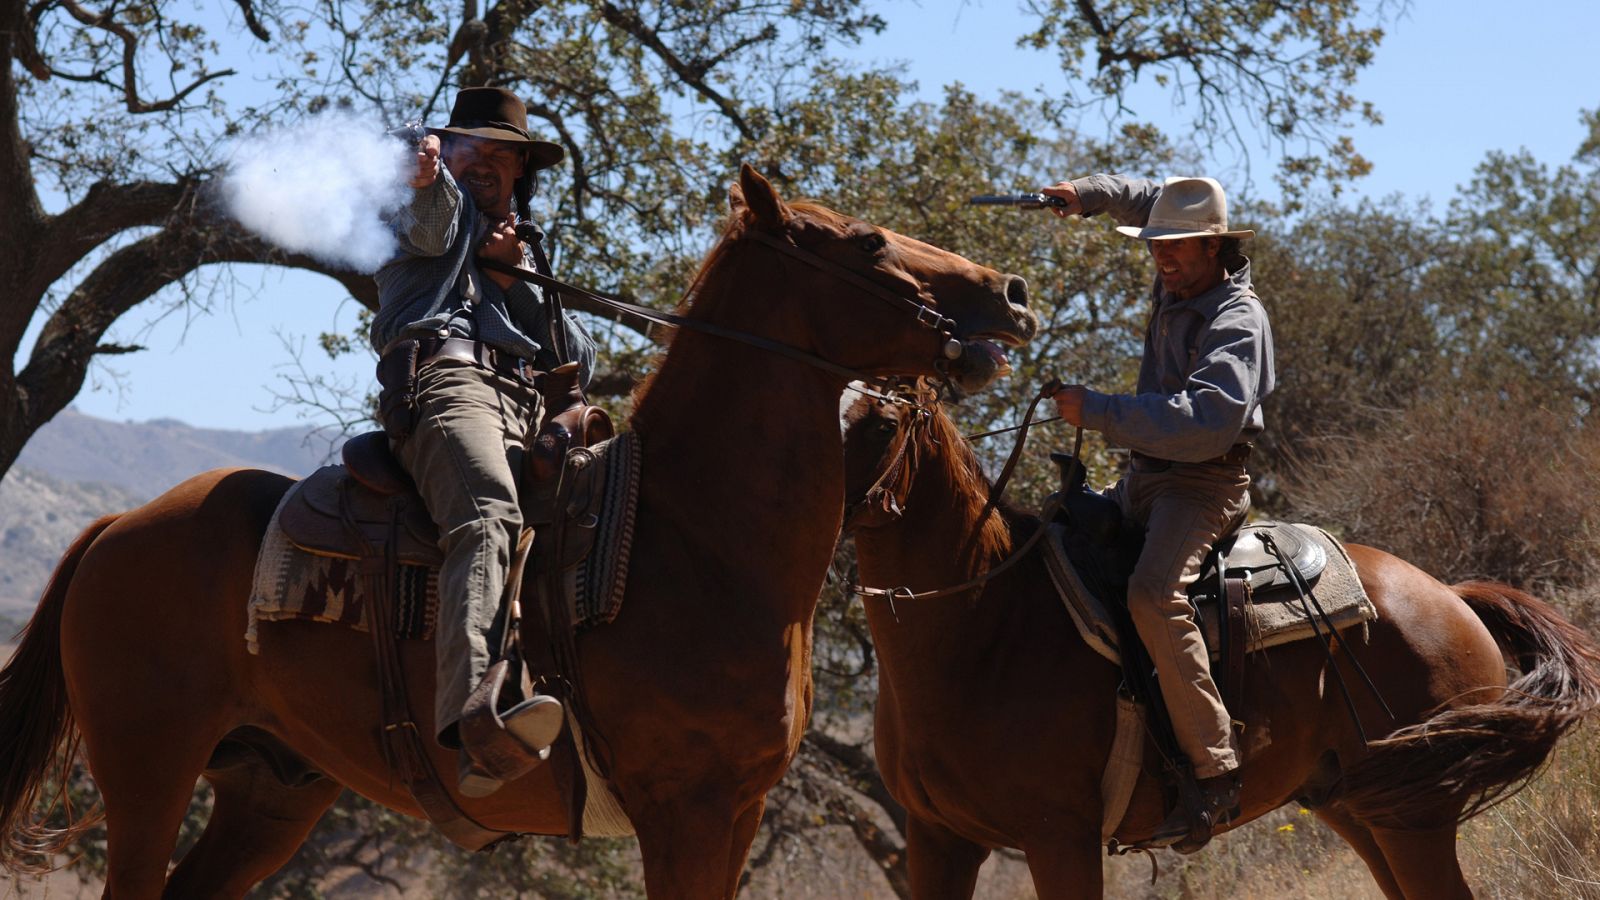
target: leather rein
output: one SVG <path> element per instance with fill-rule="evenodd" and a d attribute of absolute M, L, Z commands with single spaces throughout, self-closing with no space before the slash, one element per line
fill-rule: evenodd
<path fill-rule="evenodd" d="M 558 293 L 582 297 L 612 310 L 664 325 L 683 328 L 738 342 L 786 357 L 846 378 L 871 384 L 888 394 L 894 384 L 891 378 L 868 375 L 780 341 L 636 304 L 614 296 L 576 286 L 542 273 L 517 266 L 481 258 L 476 261 L 480 268 L 509 275 Z M 958 359 L 965 350 L 954 334 L 956 323 L 922 301 L 893 291 L 847 268 L 787 241 L 758 230 L 749 230 L 743 235 L 857 288 L 912 315 L 917 323 L 935 330 L 945 337 L 942 365 Z M 685 297 L 692 295 L 699 286 L 699 278 L 685 291 Z"/>
<path fill-rule="evenodd" d="M 857 512 L 881 510 L 895 519 L 900 516 L 900 503 L 888 486 L 891 480 L 898 480 L 901 473 L 909 473 L 905 481 L 914 476 L 915 432 L 922 430 L 932 413 L 928 406 L 903 399 L 891 391 L 888 396 L 879 399 L 913 405 L 915 418 L 898 429 L 897 444 L 890 462 L 867 492 L 866 498 L 851 509 L 846 518 L 849 524 Z M 983 574 L 956 585 L 922 592 L 912 592 L 908 587 L 874 588 L 857 583 L 849 589 L 864 598 L 885 598 L 892 604 L 896 600 L 924 600 L 959 594 L 980 586 L 1014 566 L 1030 553 L 1046 533 L 1063 500 L 1059 495 L 1052 495 L 1038 514 L 1040 521 L 1034 532 L 1003 561 Z M 985 505 L 978 519 L 979 525 L 995 511 L 1023 450 L 1039 403 L 1054 394 L 1060 383 L 1052 381 L 1041 388 L 1030 404 L 1021 424 L 998 431 L 1018 430 L 1018 437 L 1000 475 L 992 485 Z M 1080 428 L 1074 450 L 1075 457 L 1081 447 L 1082 433 Z M 987 436 L 997 431 L 970 436 L 966 440 Z M 905 465 L 908 458 L 914 460 L 912 465 Z M 939 402 L 936 394 L 931 402 Z"/>

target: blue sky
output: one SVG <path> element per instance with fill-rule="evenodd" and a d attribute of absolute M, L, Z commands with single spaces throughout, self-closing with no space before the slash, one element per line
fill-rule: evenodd
<path fill-rule="evenodd" d="M 1521 5 L 1522 15 L 1479 0 L 1413 0 L 1406 15 L 1392 23 L 1374 62 L 1363 74 L 1354 94 L 1377 105 L 1386 124 L 1355 131 L 1357 146 L 1375 165 L 1374 173 L 1352 187 L 1356 196 L 1430 198 L 1442 206 L 1491 150 L 1526 148 L 1549 166 L 1567 162 L 1583 136 L 1578 111 L 1600 105 L 1600 80 L 1592 71 L 1592 36 L 1600 32 L 1600 3 L 1548 0 Z M 213 313 L 151 322 L 156 305 L 133 311 L 113 326 L 112 340 L 145 344 L 147 351 L 109 360 L 107 367 L 123 374 L 120 393 L 102 368 L 74 404 L 84 413 L 116 420 L 174 418 L 203 427 L 252 429 L 319 424 L 316 413 L 297 407 L 274 408 L 273 384 L 295 364 L 284 343 L 304 343 L 303 360 L 316 372 L 351 383 L 369 383 L 371 364 L 365 357 L 329 364 L 313 341 L 323 331 L 348 332 L 357 312 L 335 283 L 307 274 L 265 268 L 239 267 L 234 300 L 217 300 Z M 930 100 L 949 82 L 959 81 L 983 97 L 1004 90 L 1050 90 L 1065 83 L 1051 57 L 1015 48 L 1015 40 L 1029 25 L 1016 0 L 912 3 L 899 0 L 878 5 L 889 26 L 884 34 L 867 39 L 855 55 L 863 61 L 901 61 Z M 1176 124 L 1184 115 L 1153 91 L 1136 94 L 1135 112 L 1159 124 Z M 1209 171 L 1225 181 L 1243 178 L 1240 159 L 1219 149 Z M 1256 188 L 1269 193 L 1273 154 L 1252 147 Z M 1039 173 L 1042 184 L 1086 173 Z M 1085 130 L 1104 126 L 1092 116 L 1081 124 Z"/>

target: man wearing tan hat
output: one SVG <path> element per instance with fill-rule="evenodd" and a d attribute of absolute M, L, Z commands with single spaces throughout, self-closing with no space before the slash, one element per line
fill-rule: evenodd
<path fill-rule="evenodd" d="M 562 160 L 562 146 L 530 137 L 524 102 L 503 88 L 468 88 L 458 92 L 448 126 L 427 132 L 416 148 L 411 201 L 390 218 L 402 250 L 375 274 L 381 303 L 369 334 L 380 355 L 380 415 L 397 458 L 413 477 L 438 528 L 445 557 L 439 577 L 440 610 L 436 624 L 436 732 L 441 745 L 461 749 L 457 726 L 469 694 L 483 677 L 506 622 L 498 612 L 521 523 L 516 477 L 529 425 L 538 421 L 543 404 L 530 375 L 558 365 L 551 342 L 563 342 L 587 382 L 593 368 L 595 345 L 574 319 L 566 317 L 555 335 L 541 294 L 526 282 L 478 267 L 481 259 L 534 268 L 534 251 L 515 231 L 519 213 L 526 219 L 535 173 Z M 503 714 L 507 729 L 536 753 L 553 742 L 562 724 L 562 707 L 555 698 L 538 694 Z M 462 749 L 458 788 L 467 796 L 485 796 L 502 784 Z"/>
<path fill-rule="evenodd" d="M 1238 250 L 1253 231 L 1228 229 L 1225 196 L 1217 181 L 1207 178 L 1169 178 L 1163 183 L 1096 174 L 1043 190 L 1067 204 L 1054 210 L 1058 216 L 1107 214 L 1119 223 L 1118 232 L 1146 242 L 1157 269 L 1136 394 L 1112 395 L 1069 384 L 1054 396 L 1065 421 L 1104 434 L 1111 444 L 1131 449 L 1129 470 L 1111 491 L 1126 517 L 1147 527 L 1146 541 L 1128 585 L 1128 605 L 1136 628 L 1157 668 L 1161 690 L 1180 748 L 1188 756 L 1201 790 L 1200 810 L 1176 809 L 1157 830 L 1156 843 L 1190 851 L 1204 845 L 1212 829 L 1235 815 L 1238 801 L 1237 758 L 1229 717 L 1210 673 L 1208 655 L 1186 595 L 1211 544 L 1242 521 L 1249 506 L 1247 456 L 1264 423 L 1260 403 L 1274 387 L 1273 343 L 1267 315 L 1252 286 L 1250 263 Z"/>

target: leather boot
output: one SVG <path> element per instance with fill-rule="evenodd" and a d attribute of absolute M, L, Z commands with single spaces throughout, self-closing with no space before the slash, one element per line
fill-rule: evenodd
<path fill-rule="evenodd" d="M 1204 847 L 1209 841 L 1215 829 L 1228 823 L 1239 815 L 1240 780 L 1235 772 L 1197 780 L 1196 789 L 1187 803 L 1181 798 L 1178 805 L 1156 830 L 1149 843 L 1156 847 L 1169 847 L 1179 853 L 1193 853 Z"/>
<path fill-rule="evenodd" d="M 474 745 L 469 739 L 459 753 L 457 779 L 458 789 L 463 796 L 475 798 L 485 797 L 497 791 L 508 781 L 520 777 L 548 759 L 551 746 L 560 732 L 564 719 L 563 706 L 557 698 L 543 694 L 536 694 L 499 714 L 504 729 L 523 749 L 511 753 L 502 745 Z"/>

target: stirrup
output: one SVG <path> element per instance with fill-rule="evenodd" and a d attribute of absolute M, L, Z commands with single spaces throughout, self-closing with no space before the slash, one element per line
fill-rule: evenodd
<path fill-rule="evenodd" d="M 510 781 L 525 775 L 548 758 L 551 744 L 559 734 L 564 720 L 562 705 L 556 698 L 540 694 L 529 696 L 519 677 L 513 690 L 507 683 L 514 664 L 509 660 L 501 660 L 493 664 L 465 704 L 459 730 L 463 747 L 472 760 L 491 779 Z M 507 708 L 500 708 L 500 699 L 506 692 L 520 698 Z"/>
<path fill-rule="evenodd" d="M 1217 829 L 1230 823 L 1240 816 L 1239 796 L 1240 786 L 1237 775 L 1232 772 L 1206 779 L 1209 784 L 1203 786 L 1186 770 L 1180 785 L 1178 805 L 1158 827 L 1146 845 L 1154 847 L 1165 847 L 1182 854 L 1191 854 L 1206 846 Z"/>

